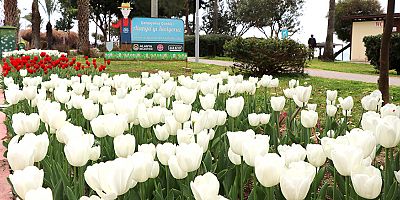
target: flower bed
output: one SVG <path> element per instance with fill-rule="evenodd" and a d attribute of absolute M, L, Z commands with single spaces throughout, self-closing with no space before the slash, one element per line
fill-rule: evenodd
<path fill-rule="evenodd" d="M 28 50 L 17 50 L 5 52 L 2 53 L 2 58 L 17 57 L 26 56 L 35 57 L 33 56 L 38 56 L 43 53 L 52 57 L 54 57 L 58 58 L 62 56 L 67 56 L 67 54 L 62 52 L 60 52 L 57 50 L 45 50 L 35 49 L 32 49 Z"/>
<path fill-rule="evenodd" d="M 64 55 L 62 55 L 56 59 L 50 55 L 45 52 L 41 52 L 39 55 L 31 56 L 28 55 L 20 57 L 15 57 L 3 58 L 2 72 L 3 76 L 14 79 L 14 81 L 21 82 L 23 77 L 28 77 L 41 76 L 44 80 L 48 80 L 50 74 L 57 74 L 60 78 L 64 78 L 74 76 L 78 76 L 91 74 L 92 75 L 99 74 L 106 69 L 106 65 L 110 65 L 110 60 L 104 60 L 104 63 L 97 63 L 96 59 L 89 60 L 88 57 L 85 57 L 85 62 L 83 63 L 77 61 L 76 57 L 72 58 L 68 58 Z"/>
<path fill-rule="evenodd" d="M 48 81 L 36 76 L 25 77 L 19 81 L 8 78 L 4 80 L 6 101 L 11 105 L 5 111 L 7 118 L 6 124 L 10 133 L 7 156 L 12 172 L 10 180 L 16 195 L 23 199 L 189 199 L 244 199 L 245 194 L 244 187 L 253 182 L 248 199 L 338 199 L 375 198 L 398 199 L 400 194 L 398 183 L 400 176 L 398 145 L 400 140 L 400 107 L 390 104 L 382 106 L 381 95 L 376 91 L 363 98 L 361 102 L 365 111 L 361 119 L 352 119 L 351 114 L 354 103 L 352 97 L 340 98 L 337 91 L 327 91 L 325 123 L 321 128 L 316 105 L 311 102 L 312 85 L 301 86 L 297 80 L 289 81 L 289 87 L 283 91 L 285 96 L 274 96 L 279 80 L 270 76 L 244 78 L 240 75 L 230 76 L 226 71 L 214 76 L 204 73 L 174 78 L 167 72 L 161 71 L 155 74 L 143 73 L 141 77 L 132 78 L 126 75 L 118 75 L 111 77 L 105 73 L 96 75 L 64 76 L 49 74 Z M 385 163 L 376 162 L 375 157 L 385 150 Z M 350 129 L 349 121 L 359 122 L 358 128 Z"/>

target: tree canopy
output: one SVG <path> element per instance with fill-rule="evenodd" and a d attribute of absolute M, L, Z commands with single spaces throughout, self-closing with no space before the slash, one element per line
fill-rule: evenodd
<path fill-rule="evenodd" d="M 342 0 L 337 3 L 335 13 L 335 31 L 339 39 L 347 42 L 351 42 L 351 34 L 352 20 L 344 17 L 355 15 L 365 15 L 380 14 L 384 13 L 378 0 Z"/>

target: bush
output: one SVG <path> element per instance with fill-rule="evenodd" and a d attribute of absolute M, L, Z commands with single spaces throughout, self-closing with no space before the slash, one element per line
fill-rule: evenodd
<path fill-rule="evenodd" d="M 378 71 L 380 67 L 380 55 L 381 39 L 381 35 L 376 35 L 378 36 L 367 36 L 363 38 L 363 41 L 366 48 L 366 55 L 371 65 L 373 65 Z M 398 33 L 393 33 L 392 35 L 389 59 L 389 63 L 390 69 L 395 69 L 398 75 L 399 73 L 400 75 L 400 34 Z"/>
<path fill-rule="evenodd" d="M 207 57 L 224 56 L 224 54 L 223 47 L 226 42 L 231 40 L 234 38 L 231 36 L 220 34 L 210 34 L 208 35 L 201 35 L 200 38 L 200 57 Z M 189 36 L 185 36 L 185 51 L 189 54 L 187 55 L 191 57 L 195 56 L 195 36 L 193 35 L 187 35 Z"/>
<path fill-rule="evenodd" d="M 242 73 L 249 73 L 254 76 L 261 76 L 265 74 L 292 73 L 303 73 L 305 64 L 309 54 L 309 49 L 304 45 L 289 39 L 282 40 L 273 38 L 268 39 L 254 38 L 237 38 L 227 43 L 224 47 L 227 55 L 233 58 L 235 63 L 234 68 L 239 70 Z"/>

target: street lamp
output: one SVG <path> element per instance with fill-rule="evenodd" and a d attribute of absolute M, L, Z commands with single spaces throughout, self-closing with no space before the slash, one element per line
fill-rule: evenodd
<path fill-rule="evenodd" d="M 195 26 L 195 62 L 199 63 L 199 0 L 196 0 L 196 5 L 195 22 L 196 20 L 195 24 L 196 28 Z"/>

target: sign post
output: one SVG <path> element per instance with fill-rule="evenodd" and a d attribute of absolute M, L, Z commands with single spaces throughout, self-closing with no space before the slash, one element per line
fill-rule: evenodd
<path fill-rule="evenodd" d="M 196 7 L 195 22 L 196 20 L 195 24 L 196 26 L 195 35 L 195 62 L 199 63 L 199 0 L 196 0 Z"/>

